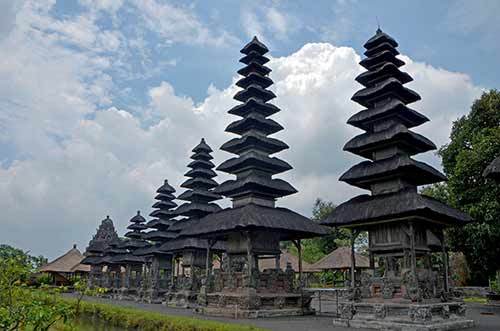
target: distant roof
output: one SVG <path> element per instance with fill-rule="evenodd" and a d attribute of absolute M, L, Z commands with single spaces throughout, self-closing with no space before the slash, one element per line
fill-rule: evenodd
<path fill-rule="evenodd" d="M 40 272 L 59 272 L 70 273 L 78 271 L 83 272 L 90 272 L 90 266 L 81 264 L 81 262 L 84 258 L 83 254 L 76 248 L 75 244 L 74 247 L 68 251 L 68 252 L 52 261 L 46 264 L 40 268 Z"/>
<path fill-rule="evenodd" d="M 287 250 L 282 250 L 280 257 L 280 268 L 284 270 L 289 262 L 291 264 L 292 268 L 295 272 L 299 272 L 299 261 L 298 256 L 292 254 Z M 259 269 L 262 271 L 266 269 L 271 269 L 275 268 L 275 258 L 267 258 L 265 259 L 259 259 Z M 302 260 L 302 268 L 304 272 L 309 272 L 320 271 L 320 270 L 314 269 L 312 265 Z"/>
<path fill-rule="evenodd" d="M 326 270 L 337 269 L 346 269 L 351 267 L 351 251 L 350 247 L 339 247 L 333 251 L 311 266 L 312 269 Z M 369 261 L 368 257 L 355 253 L 355 261 L 356 267 L 365 268 L 369 268 Z"/>
<path fill-rule="evenodd" d="M 500 156 L 499 156 L 492 161 L 485 170 L 483 174 L 485 177 L 499 181 L 500 179 Z"/>

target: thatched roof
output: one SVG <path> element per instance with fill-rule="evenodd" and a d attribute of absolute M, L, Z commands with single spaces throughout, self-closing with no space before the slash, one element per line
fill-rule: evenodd
<path fill-rule="evenodd" d="M 323 258 L 311 266 L 312 269 L 321 270 L 343 269 L 347 269 L 351 267 L 351 251 L 350 247 L 339 247 Z M 369 268 L 369 261 L 368 257 L 355 253 L 356 267 L 363 268 Z"/>
<path fill-rule="evenodd" d="M 288 263 L 290 263 L 294 271 L 297 272 L 299 271 L 299 261 L 298 257 L 292 254 L 287 250 L 282 250 L 280 258 L 280 268 L 285 270 Z M 266 269 L 275 269 L 275 258 L 267 258 L 265 259 L 259 259 L 259 269 L 262 271 Z M 315 269 L 312 265 L 302 260 L 302 266 L 303 272 L 313 272 L 320 271 L 319 269 Z"/>
<path fill-rule="evenodd" d="M 201 219 L 192 222 L 181 230 L 180 236 L 191 236 L 224 238 L 229 232 L 251 230 L 261 230 L 274 231 L 280 233 L 282 240 L 286 240 L 315 237 L 328 234 L 328 230 L 309 219 L 288 209 L 282 208 L 272 208 L 251 203 L 240 207 L 225 209 L 219 212 L 208 215 Z"/>
<path fill-rule="evenodd" d="M 402 190 L 394 193 L 382 194 L 373 196 L 369 195 L 361 195 L 353 198 L 335 208 L 322 224 L 332 226 L 348 226 L 371 223 L 381 221 L 388 221 L 408 216 L 415 217 L 423 217 L 444 224 L 464 224 L 472 221 L 470 216 L 451 207 L 433 198 L 421 195 L 412 190 Z"/>
<path fill-rule="evenodd" d="M 50 262 L 46 264 L 40 268 L 40 272 L 59 272 L 63 273 L 84 272 L 90 272 L 90 266 L 82 264 L 81 263 L 84 257 L 80 251 L 76 247 L 74 244 L 73 248 L 63 255 Z"/>
<path fill-rule="evenodd" d="M 492 161 L 485 170 L 483 174 L 485 177 L 499 181 L 500 179 L 500 156 L 499 156 Z"/>

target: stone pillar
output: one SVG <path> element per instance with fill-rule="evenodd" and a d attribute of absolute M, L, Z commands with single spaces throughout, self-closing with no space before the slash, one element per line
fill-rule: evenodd
<path fill-rule="evenodd" d="M 353 230 L 351 230 L 351 268 L 351 288 L 355 289 L 355 270 L 356 266 L 355 251 L 355 246 L 356 232 L 353 228 Z"/>

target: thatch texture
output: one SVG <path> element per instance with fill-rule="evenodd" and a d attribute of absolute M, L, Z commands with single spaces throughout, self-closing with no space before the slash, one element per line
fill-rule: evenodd
<path fill-rule="evenodd" d="M 299 258 L 295 255 L 291 254 L 288 250 L 282 250 L 280 257 L 280 269 L 285 270 L 288 263 L 291 263 L 292 268 L 295 272 L 299 272 Z M 262 270 L 269 269 L 275 269 L 275 258 L 267 258 L 265 259 L 259 259 L 259 270 L 264 271 Z M 316 272 L 321 270 L 315 268 L 310 264 L 302 260 L 302 266 L 303 272 Z"/>
<path fill-rule="evenodd" d="M 40 268 L 40 272 L 46 272 L 63 273 L 86 272 L 90 272 L 90 266 L 81 264 L 84 257 L 80 251 L 76 248 L 76 244 L 74 247 L 65 254 L 46 264 Z"/>
<path fill-rule="evenodd" d="M 321 270 L 343 270 L 351 268 L 351 251 L 350 247 L 340 247 L 333 251 L 311 266 L 312 269 Z M 355 253 L 355 263 L 357 268 L 369 268 L 369 261 L 368 257 Z"/>
<path fill-rule="evenodd" d="M 201 219 L 193 222 L 182 230 L 180 236 L 222 237 L 223 238 L 225 234 L 232 231 L 263 230 L 279 232 L 282 240 L 298 239 L 326 235 L 328 230 L 309 219 L 297 213 L 285 208 L 274 208 L 262 206 L 250 203 L 250 204 L 235 208 L 229 208 L 213 214 L 208 215 Z"/>
<path fill-rule="evenodd" d="M 322 224 L 333 226 L 342 225 L 352 225 L 373 222 L 381 220 L 388 221 L 407 216 L 428 218 L 451 223 L 463 223 L 472 221 L 471 217 L 435 199 L 425 196 L 423 196 L 412 190 L 403 190 L 395 193 L 383 194 L 375 196 L 365 195 L 358 196 L 336 207 L 333 211 Z"/>

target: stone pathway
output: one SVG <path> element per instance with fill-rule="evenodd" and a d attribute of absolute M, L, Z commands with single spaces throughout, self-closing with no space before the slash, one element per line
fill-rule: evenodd
<path fill-rule="evenodd" d="M 84 300 L 110 304 L 120 306 L 130 307 L 147 311 L 159 312 L 172 315 L 185 316 L 199 319 L 219 321 L 225 323 L 251 325 L 261 328 L 279 331 L 353 331 L 353 329 L 332 326 L 332 317 L 328 316 L 312 316 L 279 318 L 269 318 L 245 320 L 243 319 L 237 320 L 228 318 L 210 317 L 196 314 L 188 309 L 183 309 L 169 308 L 163 305 L 155 304 L 149 304 L 140 302 L 124 301 L 89 297 Z M 500 306 L 488 306 L 477 304 L 468 304 L 467 316 L 476 321 L 476 326 L 466 331 L 500 331 Z M 72 297 L 71 293 L 64 296 Z M 367 329 L 355 329 L 361 331 Z"/>

